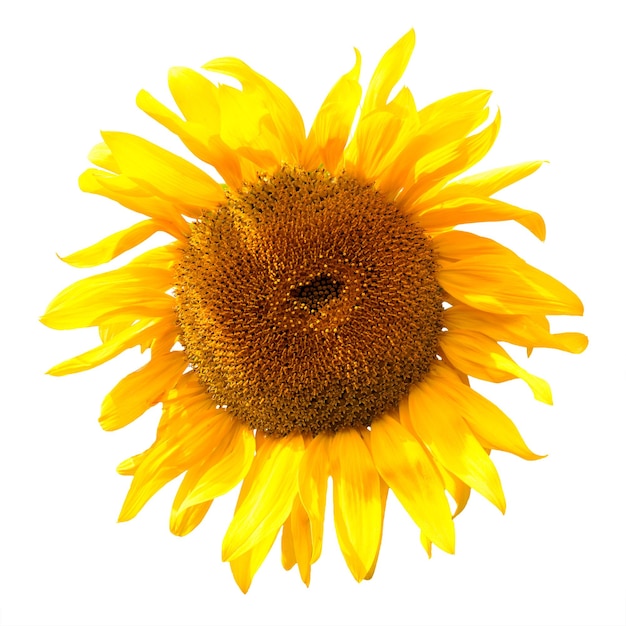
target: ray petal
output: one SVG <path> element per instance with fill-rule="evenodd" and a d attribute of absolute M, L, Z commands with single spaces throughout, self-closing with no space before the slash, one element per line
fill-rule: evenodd
<path fill-rule="evenodd" d="M 189 225 L 182 216 L 180 210 L 174 203 L 155 196 L 144 190 L 124 176 L 90 168 L 79 177 L 79 188 L 85 192 L 101 195 L 117 202 L 129 209 L 152 218 L 167 226 L 167 232 L 180 240 L 184 240 L 189 231 Z M 125 184 L 115 184 L 115 181 L 123 181 Z"/>
<path fill-rule="evenodd" d="M 387 102 L 392 89 L 400 79 L 406 69 L 415 45 L 415 33 L 412 28 L 384 54 L 373 74 L 366 92 L 362 108 L 362 117 L 366 116 L 373 111 L 383 109 Z"/>
<path fill-rule="evenodd" d="M 352 70 L 340 78 L 331 90 L 322 105 L 314 121 L 304 146 L 302 161 L 302 166 L 306 169 L 314 169 L 321 164 L 333 175 L 340 161 L 351 130 L 355 114 L 359 104 L 361 95 L 361 87 L 358 81 L 359 77 L 361 61 L 360 53 L 355 48 L 356 58 L 355 65 Z"/>
<path fill-rule="evenodd" d="M 171 318 L 151 319 L 140 321 L 122 330 L 109 340 L 99 346 L 56 365 L 46 373 L 57 376 L 67 375 L 91 369 L 109 360 L 122 352 L 147 340 L 153 340 L 154 336 L 175 326 L 175 319 L 173 314 Z"/>
<path fill-rule="evenodd" d="M 192 217 L 198 217 L 202 209 L 214 206 L 225 198 L 222 188 L 206 173 L 182 158 L 140 137 L 131 134 L 118 132 L 103 132 L 102 136 L 125 175 L 156 195 L 177 203 Z"/>
<path fill-rule="evenodd" d="M 586 336 L 580 333 L 571 332 L 552 334 L 547 317 L 539 315 L 506 315 L 487 312 L 459 303 L 447 309 L 444 313 L 444 326 L 450 330 L 472 330 L 480 332 L 497 341 L 503 341 L 528 348 L 543 347 L 557 349 L 572 353 L 582 353 L 588 345 L 588 340 Z"/>
<path fill-rule="evenodd" d="M 330 474 L 330 464 L 329 455 L 330 437 L 322 434 L 314 438 L 307 447 L 300 464 L 298 480 L 299 484 L 299 492 L 302 503 L 311 521 L 312 543 L 312 562 L 316 561 L 321 554 L 328 481 Z"/>
<path fill-rule="evenodd" d="M 494 404 L 467 385 L 463 384 L 454 374 L 441 367 L 433 377 L 431 384 L 442 394 L 447 394 L 450 399 L 457 404 L 463 417 L 474 433 L 480 437 L 487 444 L 489 448 L 509 452 L 527 460 L 536 460 L 543 457 L 532 452 L 525 443 L 514 423 Z"/>
<path fill-rule="evenodd" d="M 473 195 L 490 196 L 502 189 L 528 176 L 537 170 L 545 161 L 531 161 L 509 166 L 501 167 L 470 176 L 464 177 L 450 183 L 446 190 L 456 195 L 459 195 L 467 193 Z"/>
<path fill-rule="evenodd" d="M 332 439 L 330 448 L 331 472 L 333 479 L 333 497 L 336 532 L 339 544 L 349 569 L 357 581 L 361 581 L 365 577 L 372 566 L 377 555 L 381 534 L 381 510 L 380 481 L 370 453 L 359 433 L 355 430 L 348 429 L 335 434 Z"/>
<path fill-rule="evenodd" d="M 145 366 L 127 376 L 118 383 L 104 399 L 99 420 L 103 430 L 114 430 L 125 426 L 141 415 L 149 408 L 161 400 L 164 394 L 168 392 L 174 385 L 188 365 L 187 357 L 183 351 L 174 351 L 160 357 L 151 359 Z"/>
<path fill-rule="evenodd" d="M 441 349 L 454 367 L 470 376 L 492 382 L 502 382 L 516 378 L 524 380 L 532 390 L 535 398 L 540 401 L 552 405 L 552 397 L 549 385 L 546 381 L 529 373 L 516 363 L 497 342 L 479 332 L 458 330 L 443 332 L 440 342 Z"/>
<path fill-rule="evenodd" d="M 448 293 L 463 303 L 484 311 L 503 314 L 554 315 L 583 315 L 583 306 L 578 296 L 555 278 L 528 264 L 510 250 L 489 239 L 458 231 L 453 231 L 438 235 L 432 240 L 439 257 L 439 282 Z"/>
<path fill-rule="evenodd" d="M 428 453 L 420 442 L 416 439 L 396 420 L 387 414 L 371 423 L 372 454 L 376 467 L 385 481 L 396 495 L 413 520 L 432 541 L 442 549 L 450 553 L 454 553 L 454 527 L 442 479 Z"/>
<path fill-rule="evenodd" d="M 304 124 L 300 113 L 289 97 L 273 83 L 239 59 L 228 57 L 213 60 L 203 66 L 207 70 L 217 72 L 231 76 L 240 81 L 244 90 L 257 91 L 263 96 L 282 144 L 283 154 L 277 156 L 286 160 L 298 160 L 305 138 Z"/>
<path fill-rule="evenodd" d="M 538 213 L 520 208 L 504 202 L 484 197 L 460 197 L 445 200 L 425 210 L 417 210 L 416 214 L 419 218 L 420 225 L 428 230 L 449 228 L 462 224 L 482 222 L 495 222 L 509 220 L 513 220 L 525 227 L 543 242 L 546 233 L 544 220 Z"/>
<path fill-rule="evenodd" d="M 205 464 L 201 462 L 187 470 L 176 494 L 170 515 L 170 531 L 175 535 L 180 536 L 184 536 L 188 534 L 198 526 L 205 516 L 212 504 L 213 500 L 208 500 L 193 506 L 182 509 L 180 505 L 205 471 Z"/>
<path fill-rule="evenodd" d="M 302 581 L 308 586 L 310 582 L 312 555 L 312 542 L 310 521 L 299 497 L 296 496 L 290 518 L 291 532 L 294 549 L 294 555 Z"/>
<path fill-rule="evenodd" d="M 275 536 L 289 514 L 297 491 L 298 466 L 304 450 L 303 439 L 298 433 L 281 439 L 267 439 L 256 455 L 242 488 L 247 494 L 238 504 L 232 521 L 226 533 L 223 543 L 223 561 L 236 559 L 269 536 Z"/>
<path fill-rule="evenodd" d="M 498 110 L 493 121 L 482 130 L 472 135 L 451 142 L 430 152 L 420 159 L 416 164 L 413 184 L 406 186 L 406 190 L 401 197 L 403 203 L 408 206 L 418 200 L 427 199 L 438 192 L 445 184 L 471 167 L 483 158 L 491 148 L 499 132 L 501 118 Z"/>
<path fill-rule="evenodd" d="M 209 456 L 208 466 L 203 474 L 181 504 L 181 509 L 191 507 L 206 501 L 214 499 L 230 491 L 246 476 L 254 459 L 255 441 L 253 432 L 245 425 L 236 421 L 232 420 L 230 433 L 222 438 L 219 445 Z"/>
<path fill-rule="evenodd" d="M 267 556 L 277 537 L 278 530 L 275 532 L 266 536 L 257 543 L 249 550 L 237 557 L 230 558 L 230 567 L 234 578 L 237 584 L 243 593 L 247 593 L 254 576 Z"/>
<path fill-rule="evenodd" d="M 410 390 L 407 415 L 408 421 L 405 425 L 420 438 L 434 456 L 445 468 L 488 499 L 504 513 L 505 501 L 499 476 L 493 463 L 468 426 L 463 419 L 457 406 L 445 395 L 441 395 L 429 382 L 427 378 Z"/>
<path fill-rule="evenodd" d="M 143 242 L 156 232 L 163 229 L 163 225 L 154 220 L 144 220 L 124 230 L 113 234 L 93 245 L 61 258 L 64 262 L 75 267 L 84 268 L 91 267 L 106 263 Z"/>
<path fill-rule="evenodd" d="M 142 314 L 145 306 L 153 311 L 152 317 L 163 317 L 174 310 L 174 298 L 163 292 L 171 287 L 172 281 L 171 271 L 159 268 L 125 266 L 125 267 L 77 281 L 60 292 L 50 303 L 41 320 L 47 327 L 58 329 L 70 329 L 97 326 L 105 315 L 134 306 L 138 307 L 135 319 Z"/>

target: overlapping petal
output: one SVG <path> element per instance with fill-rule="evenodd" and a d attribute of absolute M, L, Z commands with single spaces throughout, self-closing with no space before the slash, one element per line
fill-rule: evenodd
<path fill-rule="evenodd" d="M 371 432 L 372 454 L 377 470 L 396 495 L 414 521 L 433 542 L 447 552 L 454 552 L 454 528 L 448 502 L 444 493 L 444 484 L 428 452 L 420 441 L 415 438 L 396 420 L 387 414 L 372 423 Z"/>
<path fill-rule="evenodd" d="M 493 463 L 466 423 L 457 404 L 445 395 L 441 396 L 426 379 L 425 383 L 412 387 L 409 393 L 408 411 L 400 416 L 405 420 L 404 425 L 425 444 L 438 462 L 468 485 L 483 495 L 504 513 L 505 501 L 499 476 Z"/>
<path fill-rule="evenodd" d="M 297 484 L 298 466 L 304 450 L 304 445 L 301 435 L 294 434 L 282 439 L 267 439 L 257 453 L 246 477 L 233 519 L 223 540 L 223 559 L 230 561 L 239 557 L 269 536 L 275 536 L 292 509 L 293 501 L 297 493 Z"/>

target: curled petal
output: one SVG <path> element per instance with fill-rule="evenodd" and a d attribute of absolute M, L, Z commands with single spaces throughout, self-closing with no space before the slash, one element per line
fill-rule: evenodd
<path fill-rule="evenodd" d="M 277 155 L 285 160 L 298 160 L 305 139 L 304 125 L 301 115 L 289 97 L 273 83 L 253 70 L 241 60 L 234 58 L 219 58 L 204 64 L 204 69 L 225 74 L 233 77 L 240 81 L 244 89 L 253 92 L 258 91 L 262 96 L 267 106 L 282 146 L 283 154 Z"/>
<path fill-rule="evenodd" d="M 159 230 L 164 230 L 163 225 L 154 220 L 144 220 L 124 230 L 111 235 L 93 245 L 61 258 L 66 263 L 73 266 L 82 268 L 91 267 L 106 263 L 143 242 Z"/>
<path fill-rule="evenodd" d="M 492 382 L 502 382 L 518 377 L 528 384 L 537 400 L 552 405 L 552 397 L 550 387 L 546 381 L 529 373 L 516 363 L 497 342 L 483 334 L 471 331 L 448 331 L 441 336 L 440 345 L 443 352 L 455 368 L 470 376 Z"/>
<path fill-rule="evenodd" d="M 355 50 L 357 56 L 354 68 L 339 79 L 326 98 L 319 111 L 314 121 L 303 150 L 302 165 L 305 169 L 313 169 L 322 164 L 329 172 L 334 173 L 343 156 L 343 151 L 349 136 L 356 111 L 358 107 L 361 95 L 361 87 L 358 82 L 361 62 L 360 52 Z"/>
<path fill-rule="evenodd" d="M 403 75 L 411 56 L 415 45 L 415 33 L 412 28 L 384 54 L 373 74 L 366 92 L 362 109 L 362 117 L 366 116 L 373 111 L 384 109 L 392 89 Z"/>

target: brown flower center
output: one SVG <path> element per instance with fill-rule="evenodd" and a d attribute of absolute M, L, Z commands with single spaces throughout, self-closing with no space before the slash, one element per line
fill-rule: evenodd
<path fill-rule="evenodd" d="M 385 411 L 394 407 L 411 384 L 420 380 L 437 358 L 438 339 L 442 328 L 442 294 L 436 278 L 437 265 L 430 241 L 421 228 L 373 188 L 344 175 L 333 178 L 324 170 L 308 171 L 287 167 L 244 187 L 215 212 L 205 214 L 194 223 L 176 275 L 176 293 L 181 340 L 192 366 L 212 397 L 243 422 L 270 435 L 284 436 L 294 431 L 315 435 L 348 427 L 367 426 Z"/>

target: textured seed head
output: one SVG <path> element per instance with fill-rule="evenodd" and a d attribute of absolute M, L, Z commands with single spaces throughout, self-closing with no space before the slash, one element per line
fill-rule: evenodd
<path fill-rule="evenodd" d="M 191 364 L 217 405 L 226 405 L 233 415 L 251 427 L 278 437 L 296 431 L 312 435 L 366 425 L 396 404 L 411 384 L 421 379 L 435 360 L 442 326 L 442 294 L 436 279 L 437 266 L 430 241 L 421 228 L 377 191 L 345 175 L 334 178 L 322 169 L 310 172 L 285 166 L 274 175 L 262 177 L 230 196 L 227 204 L 195 221 L 176 274 L 176 297 L 181 340 Z"/>

